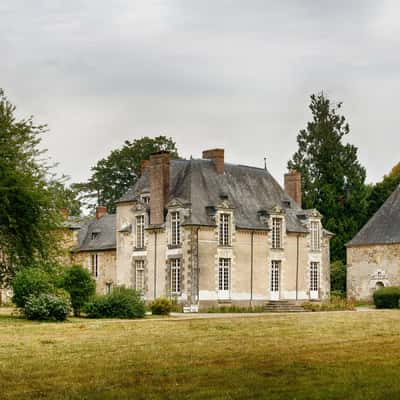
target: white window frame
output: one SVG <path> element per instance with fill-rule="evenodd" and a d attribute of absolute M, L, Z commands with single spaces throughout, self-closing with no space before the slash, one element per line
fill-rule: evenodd
<path fill-rule="evenodd" d="M 145 287 L 144 272 L 144 259 L 134 260 L 135 270 L 135 289 L 139 291 L 144 292 Z"/>
<path fill-rule="evenodd" d="M 272 244 L 272 248 L 275 249 L 282 249 L 283 247 L 283 218 L 279 217 L 272 217 L 272 239 L 271 237 Z"/>
<path fill-rule="evenodd" d="M 181 230 L 180 219 L 180 215 L 179 211 L 175 211 L 171 212 L 171 245 L 175 246 L 179 246 L 181 243 Z"/>
<path fill-rule="evenodd" d="M 97 278 L 99 275 L 99 270 L 98 265 L 99 267 L 98 258 L 98 254 L 96 253 L 92 253 L 90 256 L 90 263 L 91 273 L 93 277 Z"/>
<path fill-rule="evenodd" d="M 230 299 L 231 277 L 231 258 L 219 258 L 218 279 L 218 299 Z"/>
<path fill-rule="evenodd" d="M 280 293 L 280 289 L 281 271 L 282 264 L 281 260 L 272 260 L 271 263 L 270 284 L 270 299 L 273 300 L 279 300 Z"/>
<path fill-rule="evenodd" d="M 310 283 L 309 281 L 310 289 L 310 298 L 313 299 L 318 299 L 319 297 L 319 284 L 320 280 L 319 275 L 320 266 L 319 262 L 311 262 L 310 265 Z"/>
<path fill-rule="evenodd" d="M 310 224 L 311 245 L 311 250 L 316 251 L 320 250 L 321 248 L 321 239 L 320 226 L 320 222 L 318 221 L 311 221 Z"/>
<path fill-rule="evenodd" d="M 109 282 L 105 284 L 106 293 L 107 295 L 111 294 L 113 288 L 113 284 Z"/>
<path fill-rule="evenodd" d="M 139 249 L 143 249 L 145 246 L 145 216 L 143 215 L 137 215 L 135 220 L 136 228 L 136 248 Z"/>
<path fill-rule="evenodd" d="M 169 260 L 170 268 L 170 277 L 171 283 L 170 287 L 171 291 L 171 294 L 175 295 L 179 295 L 181 292 L 181 259 L 179 258 L 174 258 Z"/>
<path fill-rule="evenodd" d="M 219 218 L 219 245 L 222 246 L 227 247 L 231 245 L 231 214 L 227 213 L 220 213 Z"/>

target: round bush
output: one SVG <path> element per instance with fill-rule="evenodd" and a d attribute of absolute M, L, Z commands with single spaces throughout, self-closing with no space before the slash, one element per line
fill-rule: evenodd
<path fill-rule="evenodd" d="M 37 296 L 31 295 L 25 304 L 23 311 L 27 319 L 32 320 L 46 320 L 65 321 L 70 311 L 70 305 L 68 300 L 64 297 L 58 296 L 51 294 L 42 293 Z"/>
<path fill-rule="evenodd" d="M 81 266 L 75 265 L 65 270 L 64 275 L 62 282 L 62 287 L 70 294 L 72 307 L 74 312 L 74 316 L 79 316 L 84 304 L 88 302 L 91 296 L 95 294 L 96 285 L 89 271 Z"/>
<path fill-rule="evenodd" d="M 399 308 L 400 292 L 400 287 L 385 287 L 375 291 L 373 295 L 374 305 L 375 303 L 376 308 L 380 309 L 385 308 Z"/>
<path fill-rule="evenodd" d="M 172 310 L 173 306 L 172 302 L 169 299 L 165 298 L 158 298 L 153 301 L 150 306 L 153 315 L 169 315 Z"/>
<path fill-rule="evenodd" d="M 90 302 L 85 305 L 84 310 L 88 318 L 120 318 L 124 319 L 143 318 L 145 314 L 145 305 L 140 293 L 135 290 L 121 287 L 116 287 L 110 295 L 96 296 Z"/>
<path fill-rule="evenodd" d="M 20 308 L 23 308 L 28 300 L 31 296 L 37 296 L 43 293 L 47 293 L 50 294 L 55 292 L 55 288 L 51 276 L 46 272 L 41 269 L 31 267 L 33 268 L 27 268 L 17 273 L 12 282 L 13 295 L 12 300 L 15 305 Z"/>

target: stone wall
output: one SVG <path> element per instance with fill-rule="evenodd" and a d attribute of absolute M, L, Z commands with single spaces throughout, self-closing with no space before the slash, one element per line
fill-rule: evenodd
<path fill-rule="evenodd" d="M 363 300 L 371 300 L 373 292 L 381 285 L 388 286 L 396 286 L 400 285 L 400 244 L 394 244 L 390 245 L 378 245 L 351 247 L 347 248 L 347 297 Z"/>

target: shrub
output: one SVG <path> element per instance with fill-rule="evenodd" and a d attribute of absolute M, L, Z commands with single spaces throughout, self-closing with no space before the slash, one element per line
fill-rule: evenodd
<path fill-rule="evenodd" d="M 259 313 L 264 312 L 264 308 L 265 307 L 261 306 L 243 307 L 234 305 L 232 306 L 213 306 L 207 309 L 206 312 L 209 313 Z"/>
<path fill-rule="evenodd" d="M 376 308 L 380 309 L 385 308 L 399 308 L 400 292 L 400 287 L 387 287 L 376 290 L 373 295 L 374 305 L 375 303 Z"/>
<path fill-rule="evenodd" d="M 93 299 L 84 306 L 84 311 L 89 318 L 121 318 L 125 319 L 136 318 L 143 318 L 145 314 L 145 305 L 140 293 L 135 290 L 122 287 L 118 287 L 113 290 L 111 294 L 93 297 Z"/>
<path fill-rule="evenodd" d="M 153 301 L 150 306 L 152 314 L 155 315 L 169 315 L 173 308 L 173 304 L 172 303 L 169 299 L 165 298 L 158 298 Z"/>
<path fill-rule="evenodd" d="M 342 261 L 336 261 L 331 263 L 330 268 L 331 288 L 332 292 L 335 292 L 343 294 L 339 297 L 345 297 L 346 291 L 346 275 L 347 271 L 345 266 Z"/>
<path fill-rule="evenodd" d="M 83 307 L 95 293 L 96 284 L 88 270 L 78 265 L 75 265 L 71 267 L 66 269 L 62 281 L 62 286 L 69 294 L 71 298 L 71 302 L 74 313 L 75 316 L 79 316 L 81 311 Z"/>
<path fill-rule="evenodd" d="M 38 295 L 31 295 L 28 300 L 27 300 L 23 309 L 23 312 L 26 318 L 30 320 L 49 320 L 62 321 L 66 320 L 70 310 L 70 306 L 69 301 L 64 297 L 51 294 L 42 293 Z"/>
<path fill-rule="evenodd" d="M 15 305 L 20 308 L 23 308 L 28 300 L 31 296 L 37 296 L 43 293 L 50 294 L 54 294 L 56 290 L 51 277 L 49 273 L 39 268 L 35 268 L 27 268 L 22 270 L 17 273 L 12 281 L 13 296 L 12 300 Z"/>
<path fill-rule="evenodd" d="M 301 305 L 307 311 L 351 311 L 355 310 L 355 305 L 354 301 L 341 298 L 337 297 L 333 297 L 330 301 L 320 303 L 316 302 L 306 302 Z"/>

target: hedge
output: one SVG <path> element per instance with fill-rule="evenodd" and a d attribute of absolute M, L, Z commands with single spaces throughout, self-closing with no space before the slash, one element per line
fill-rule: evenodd
<path fill-rule="evenodd" d="M 373 295 L 374 305 L 375 303 L 376 308 L 380 309 L 387 308 L 399 308 L 400 294 L 400 287 L 385 287 L 375 291 Z"/>

